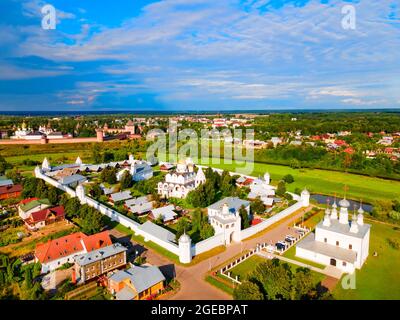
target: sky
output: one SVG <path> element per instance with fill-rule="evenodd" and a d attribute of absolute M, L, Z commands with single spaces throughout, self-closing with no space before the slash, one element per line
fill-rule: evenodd
<path fill-rule="evenodd" d="M 187 111 L 306 109 L 365 109 L 396 108 L 400 107 L 400 0 L 360 0 L 356 1 L 322 0 L 171 0 L 155 1 L 133 0 L 0 0 L 0 111 L 111 111 L 115 110 L 138 111 Z M 57 19 L 55 30 L 42 29 L 42 8 L 46 3 L 55 6 Z M 342 21 L 346 17 L 341 8 L 349 4 L 355 8 L 355 29 L 343 28 Z"/>

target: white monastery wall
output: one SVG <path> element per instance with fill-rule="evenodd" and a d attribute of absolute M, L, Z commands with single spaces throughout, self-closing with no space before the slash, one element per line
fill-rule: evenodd
<path fill-rule="evenodd" d="M 192 247 L 192 255 L 195 256 L 202 253 L 210 250 L 221 245 L 224 245 L 224 233 L 220 233 L 215 235 L 214 236 L 197 243 Z"/>

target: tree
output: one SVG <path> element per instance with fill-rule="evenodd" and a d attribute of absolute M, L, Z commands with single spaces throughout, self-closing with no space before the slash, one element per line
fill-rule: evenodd
<path fill-rule="evenodd" d="M 242 224 L 242 229 L 245 229 L 249 227 L 250 225 L 250 221 L 248 212 L 244 206 L 245 205 L 242 205 L 239 210 L 239 214 L 241 218 Z"/>
<path fill-rule="evenodd" d="M 294 181 L 294 179 L 292 175 L 290 174 L 288 174 L 283 177 L 283 181 L 284 181 L 289 184 L 293 183 Z"/>
<path fill-rule="evenodd" d="M 17 169 L 12 169 L 14 170 L 10 170 L 6 173 L 6 177 L 9 179 L 13 180 L 14 183 L 20 183 L 22 181 L 22 177 L 20 173 Z"/>
<path fill-rule="evenodd" d="M 89 235 L 97 233 L 101 231 L 105 224 L 104 222 L 103 215 L 96 210 L 91 207 L 85 205 L 81 207 L 80 214 L 81 222 L 80 220 L 80 225 L 84 233 Z"/>
<path fill-rule="evenodd" d="M 96 199 L 100 198 L 103 194 L 103 190 L 101 188 L 98 184 L 94 184 L 96 185 L 93 185 L 90 191 L 91 196 L 95 198 Z"/>
<path fill-rule="evenodd" d="M 243 281 L 242 284 L 235 288 L 234 293 L 233 291 L 233 296 L 235 300 L 263 300 L 263 295 L 260 290 L 258 286 L 254 283 L 249 281 Z"/>
<path fill-rule="evenodd" d="M 292 280 L 291 300 L 301 300 L 306 299 L 314 287 L 312 275 L 309 268 L 298 268 L 295 275 Z"/>
<path fill-rule="evenodd" d="M 65 213 L 67 218 L 71 219 L 80 215 L 80 213 L 81 205 L 79 199 L 76 197 L 68 199 L 65 205 Z"/>
<path fill-rule="evenodd" d="M 107 163 L 113 161 L 114 161 L 114 153 L 107 151 L 105 152 L 104 153 L 102 158 L 102 162 Z"/>
<path fill-rule="evenodd" d="M 104 168 L 100 175 L 102 182 L 105 182 L 109 184 L 114 184 L 117 182 L 116 173 L 116 169 L 114 168 Z"/>
<path fill-rule="evenodd" d="M 186 232 L 190 231 L 191 227 L 191 225 L 189 221 L 185 218 L 181 218 L 178 222 L 176 226 L 176 240 L 180 240 L 179 239 L 184 232 Z"/>
<path fill-rule="evenodd" d="M 129 171 L 125 171 L 122 175 L 120 182 L 121 189 L 127 189 L 131 187 L 132 185 L 132 176 Z"/>
<path fill-rule="evenodd" d="M 58 196 L 57 189 L 53 187 L 49 187 L 48 191 L 47 192 L 47 198 L 52 205 L 54 205 L 58 203 Z"/>
<path fill-rule="evenodd" d="M 97 143 L 95 144 L 94 144 L 91 151 L 92 155 L 91 156 L 93 163 L 101 163 L 102 161 L 101 148 L 99 144 Z"/>
<path fill-rule="evenodd" d="M 202 211 L 199 209 L 195 209 L 191 214 L 192 226 L 192 230 L 195 232 L 200 231 L 202 223 L 203 217 Z"/>
<path fill-rule="evenodd" d="M 259 264 L 251 277 L 256 279 L 261 284 L 263 289 L 266 294 L 267 299 L 272 300 L 289 300 L 291 296 L 291 282 L 292 274 L 289 265 L 281 263 L 278 259 L 273 259 Z"/>
<path fill-rule="evenodd" d="M 251 211 L 252 213 L 263 214 L 265 211 L 265 206 L 263 202 L 260 198 L 259 195 L 251 204 Z"/>
<path fill-rule="evenodd" d="M 200 232 L 200 236 L 203 240 L 211 237 L 215 235 L 214 234 L 215 232 L 213 227 L 207 222 L 203 222 Z"/>
<path fill-rule="evenodd" d="M 282 197 L 286 192 L 286 186 L 284 181 L 282 179 L 278 184 L 276 191 L 276 193 L 277 195 Z"/>
<path fill-rule="evenodd" d="M 29 290 L 32 286 L 32 276 L 31 267 L 30 269 L 29 267 L 25 269 L 25 279 L 24 284 L 26 289 Z"/>

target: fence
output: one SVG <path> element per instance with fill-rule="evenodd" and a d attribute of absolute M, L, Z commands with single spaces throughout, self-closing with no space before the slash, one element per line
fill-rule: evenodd
<path fill-rule="evenodd" d="M 241 231 L 241 240 L 243 240 L 260 232 L 264 230 L 275 223 L 287 217 L 298 210 L 302 208 L 303 206 L 301 201 L 300 201 L 273 216 L 254 226 L 248 228 Z"/>
<path fill-rule="evenodd" d="M 224 239 L 224 234 L 222 233 L 218 233 L 220 234 L 215 235 L 212 237 L 197 243 L 192 247 L 192 255 L 195 256 L 212 249 L 218 246 L 223 245 L 225 244 Z"/>
<path fill-rule="evenodd" d="M 230 273 L 229 270 L 248 259 L 259 252 L 270 244 L 265 243 L 262 243 L 257 245 L 257 247 L 250 250 L 242 256 L 241 257 L 236 259 L 228 264 L 224 267 L 223 267 L 219 270 L 220 274 L 228 278 L 234 282 L 240 284 L 239 276 L 236 276 L 234 279 L 231 275 L 231 271 Z"/>

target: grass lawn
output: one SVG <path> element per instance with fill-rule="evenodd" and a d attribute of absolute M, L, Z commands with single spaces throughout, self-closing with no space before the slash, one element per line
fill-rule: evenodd
<path fill-rule="evenodd" d="M 234 277 L 239 276 L 239 281 L 242 281 L 246 279 L 248 275 L 250 275 L 256 268 L 259 264 L 266 261 L 266 259 L 261 257 L 257 255 L 254 255 L 244 261 L 228 271 L 232 272 L 231 273 L 231 277 L 236 278 Z"/>
<path fill-rule="evenodd" d="M 400 193 L 400 182 L 342 172 L 338 172 L 316 169 L 293 169 L 287 166 L 259 163 L 255 163 L 254 168 L 251 175 L 256 176 L 263 176 L 266 172 L 270 173 L 273 183 L 277 183 L 284 175 L 291 174 L 294 178 L 295 182 L 286 186 L 289 191 L 293 191 L 297 188 L 303 189 L 306 186 L 310 192 L 332 195 L 336 192 L 339 195 L 344 192 L 343 189 L 346 184 L 349 188 L 347 194 L 348 198 L 355 199 L 362 199 L 366 202 L 371 202 L 375 200 L 392 200 L 398 197 Z M 231 171 L 241 172 L 241 167 L 243 171 L 243 164 L 235 162 L 231 164 L 210 164 L 207 158 L 201 161 L 202 164 Z"/>
<path fill-rule="evenodd" d="M 325 267 L 325 265 L 319 264 L 312 261 L 300 258 L 295 256 L 296 250 L 295 245 L 293 246 L 283 254 L 283 256 L 289 259 L 295 260 L 299 262 L 313 266 L 317 268 L 324 269 Z"/>
<path fill-rule="evenodd" d="M 356 271 L 356 290 L 344 290 L 339 282 L 333 293 L 336 299 L 350 300 L 387 299 L 400 299 L 400 281 L 399 277 L 400 263 L 400 250 L 393 249 L 388 243 L 388 239 L 400 239 L 400 231 L 391 226 L 373 222 L 367 222 L 372 225 L 371 229 L 369 257 L 361 269 Z M 375 251 L 379 254 L 377 257 L 372 256 Z"/>
<path fill-rule="evenodd" d="M 218 280 L 211 276 L 207 276 L 205 280 L 212 285 L 221 290 L 227 293 L 232 296 L 233 294 L 234 289 L 221 281 Z"/>

